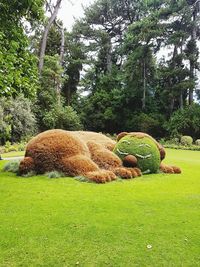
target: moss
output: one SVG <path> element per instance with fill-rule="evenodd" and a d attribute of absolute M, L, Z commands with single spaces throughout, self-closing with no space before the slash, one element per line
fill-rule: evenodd
<path fill-rule="evenodd" d="M 128 155 L 134 155 L 137 159 L 137 165 L 141 170 L 144 173 L 155 173 L 159 170 L 160 162 L 160 153 L 158 148 L 156 144 L 148 137 L 141 137 L 126 135 L 125 137 L 121 138 L 114 148 L 114 153 L 118 155 L 122 160 Z"/>

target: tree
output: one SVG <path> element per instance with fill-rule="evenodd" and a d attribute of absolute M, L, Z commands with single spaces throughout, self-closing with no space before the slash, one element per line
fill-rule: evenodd
<path fill-rule="evenodd" d="M 36 120 L 34 115 L 32 111 L 33 106 L 29 100 L 23 96 L 19 94 L 15 99 L 11 98 L 0 98 L 0 107 L 1 105 L 0 114 L 0 136 L 2 143 L 3 143 L 8 140 L 13 142 L 17 142 L 29 136 L 29 137 L 36 133 L 37 129 Z"/>
<path fill-rule="evenodd" d="M 42 37 L 40 49 L 39 62 L 38 68 L 39 70 L 40 75 L 41 73 L 43 68 L 44 62 L 45 53 L 47 40 L 48 34 L 51 27 L 57 16 L 59 9 L 61 5 L 62 0 L 57 0 L 53 10 L 52 10 L 50 5 L 49 4 L 47 0 L 47 4 L 50 9 L 50 12 L 51 14 L 49 18 L 45 27 L 44 26 L 44 31 Z"/>
<path fill-rule="evenodd" d="M 196 139 L 199 138 L 200 134 L 200 105 L 198 104 L 193 104 L 181 110 L 177 110 L 171 117 L 168 123 L 165 124 L 166 128 L 171 136 L 175 137 L 183 135 L 187 135 L 191 136 Z"/>
<path fill-rule="evenodd" d="M 31 54 L 28 48 L 29 44 L 28 38 L 24 32 L 25 26 L 24 21 L 31 23 L 31 25 L 34 20 L 38 20 L 42 19 L 43 13 L 43 1 L 39 0 L 33 1 L 34 0 L 27 1 L 24 0 L 20 1 L 13 1 L 9 2 L 5 1 L 1 1 L 0 6 L 1 17 L 0 18 L 0 88 L 0 96 L 15 96 L 22 93 L 28 97 L 32 97 L 35 96 L 37 88 L 37 81 L 38 81 L 36 64 L 37 64 L 36 58 Z"/>

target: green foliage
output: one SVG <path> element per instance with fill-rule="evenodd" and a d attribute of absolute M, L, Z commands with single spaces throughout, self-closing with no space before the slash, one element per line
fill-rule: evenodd
<path fill-rule="evenodd" d="M 13 152 L 18 151 L 18 152 L 23 151 L 25 150 L 26 142 L 22 141 L 19 143 L 13 143 L 12 145 L 10 141 L 6 141 L 4 146 L 1 146 L 0 149 L 0 154 L 3 153 Z"/>
<path fill-rule="evenodd" d="M 83 129 L 78 114 L 73 110 L 74 109 L 70 106 L 55 105 L 51 107 L 50 111 L 45 113 L 43 118 L 43 122 L 47 129 L 54 129 L 56 128 L 68 130 L 81 130 Z"/>
<path fill-rule="evenodd" d="M 125 122 L 125 126 L 124 128 L 128 131 L 134 131 L 145 132 L 151 135 L 156 136 L 163 136 L 165 133 L 165 131 L 163 127 L 164 119 L 163 115 L 155 114 L 137 113 L 139 114 L 135 114 L 132 116 L 127 117 Z"/>
<path fill-rule="evenodd" d="M 3 168 L 3 170 L 9 172 L 18 173 L 20 161 L 16 160 L 12 161 L 10 161 L 5 164 Z"/>
<path fill-rule="evenodd" d="M 7 140 L 11 140 L 12 142 L 19 141 L 28 136 L 32 136 L 36 132 L 37 128 L 36 125 L 36 121 L 31 109 L 32 109 L 32 105 L 30 101 L 22 96 L 22 94 L 14 99 L 12 98 L 0 98 L 0 104 L 1 108 L 0 111 L 1 113 L 0 118 L 2 123 L 0 123 L 0 134 L 1 142 L 3 143 Z M 7 145 L 8 147 L 8 142 Z"/>
<path fill-rule="evenodd" d="M 123 158 L 127 155 L 134 155 L 137 159 L 137 166 L 141 169 L 143 173 L 154 173 L 158 172 L 160 164 L 160 153 L 158 148 L 156 144 L 150 138 L 146 137 L 140 138 L 136 136 L 131 136 L 127 135 L 119 140 L 115 147 L 113 151 L 123 160 Z"/>
<path fill-rule="evenodd" d="M 27 178 L 35 176 L 37 174 L 33 171 L 31 171 L 26 174 L 24 174 L 21 176 Z"/>
<path fill-rule="evenodd" d="M 200 139 L 198 139 L 195 141 L 195 145 L 200 146 Z"/>
<path fill-rule="evenodd" d="M 168 123 L 166 123 L 166 127 L 169 133 L 173 136 L 190 135 L 194 138 L 198 138 L 200 135 L 200 105 L 196 104 L 191 105 L 181 110 L 176 111 L 171 117 Z"/>
<path fill-rule="evenodd" d="M 45 174 L 48 178 L 60 178 L 66 176 L 62 173 L 57 171 L 52 171 Z"/>
<path fill-rule="evenodd" d="M 93 94 L 89 96 L 86 100 L 83 100 L 80 110 L 81 114 L 81 118 L 84 124 L 85 128 L 90 130 L 114 133 L 119 129 L 119 125 L 123 123 L 123 119 L 120 115 L 120 111 L 123 105 L 122 100 L 121 91 L 117 89 L 111 89 L 110 91 L 106 90 L 98 90 Z"/>
<path fill-rule="evenodd" d="M 43 12 L 43 2 L 45 1 L 39 0 L 35 1 L 31 0 L 29 1 L 24 0 L 20 1 L 1 1 L 0 6 L 0 11 L 1 15 L 0 22 L 1 27 L 0 28 L 0 96 L 15 96 L 23 93 L 27 97 L 35 97 L 38 86 L 37 60 L 35 56 L 31 54 L 28 48 L 29 44 L 28 38 L 25 34 L 25 21 L 28 21 L 32 23 L 33 20 L 37 20 L 41 19 Z"/>
<path fill-rule="evenodd" d="M 192 145 L 193 142 L 193 138 L 190 136 L 182 136 L 180 141 L 182 145 L 188 146 Z"/>
<path fill-rule="evenodd" d="M 168 142 L 164 144 L 164 147 L 167 148 L 179 150 L 187 150 L 196 151 L 200 151 L 200 147 L 197 145 L 186 145 L 176 144 L 168 143 Z"/>

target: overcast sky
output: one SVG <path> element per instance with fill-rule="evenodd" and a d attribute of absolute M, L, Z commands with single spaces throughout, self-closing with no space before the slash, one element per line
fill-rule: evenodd
<path fill-rule="evenodd" d="M 73 24 L 74 20 L 74 18 L 79 18 L 83 16 L 84 12 L 82 6 L 82 5 L 87 6 L 88 6 L 96 1 L 94 0 L 63 0 L 62 3 L 61 9 L 59 11 L 58 17 L 62 20 L 65 26 L 68 30 L 70 30 Z M 70 3 L 74 3 L 73 5 Z"/>

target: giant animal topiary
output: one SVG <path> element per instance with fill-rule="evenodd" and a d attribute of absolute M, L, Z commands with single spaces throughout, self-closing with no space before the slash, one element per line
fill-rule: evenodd
<path fill-rule="evenodd" d="M 49 130 L 38 135 L 29 142 L 26 149 L 25 157 L 21 162 L 19 168 L 19 174 L 23 175 L 33 171 L 38 174 L 42 174 L 46 172 L 50 172 L 55 170 L 63 173 L 69 176 L 83 176 L 98 183 L 103 183 L 114 180 L 119 176 L 122 178 L 131 178 L 142 175 L 140 169 L 133 167 L 123 167 L 121 159 L 117 155 L 112 152 L 115 142 L 104 135 L 98 133 L 81 131 Z"/>
<path fill-rule="evenodd" d="M 128 133 L 124 132 L 119 134 L 117 139 L 118 141 L 114 148 L 113 152 L 123 161 L 123 165 L 129 167 L 138 167 L 144 174 L 151 173 L 155 173 L 159 171 L 159 170 L 166 173 L 181 173 L 180 168 L 173 166 L 169 166 L 160 162 L 165 158 L 165 150 L 157 141 L 147 134 L 139 132 Z"/>
<path fill-rule="evenodd" d="M 25 157 L 20 163 L 19 170 L 19 174 L 23 175 L 33 171 L 38 174 L 42 174 L 47 172 L 56 171 L 61 172 L 69 176 L 83 176 L 98 183 L 103 183 L 114 180 L 118 176 L 122 178 L 133 178 L 141 175 L 141 170 L 145 172 L 156 172 L 159 167 L 161 159 L 164 158 L 165 152 L 163 148 L 152 138 L 146 134 L 138 133 L 130 133 L 132 134 L 123 133 L 118 136 L 118 143 L 102 134 L 91 132 L 79 131 L 49 130 L 38 135 L 29 142 L 26 149 Z M 178 168 L 166 166 L 161 167 L 164 172 L 172 173 L 177 172 Z M 135 140 L 135 144 L 137 144 L 137 150 L 132 144 L 132 140 Z"/>

